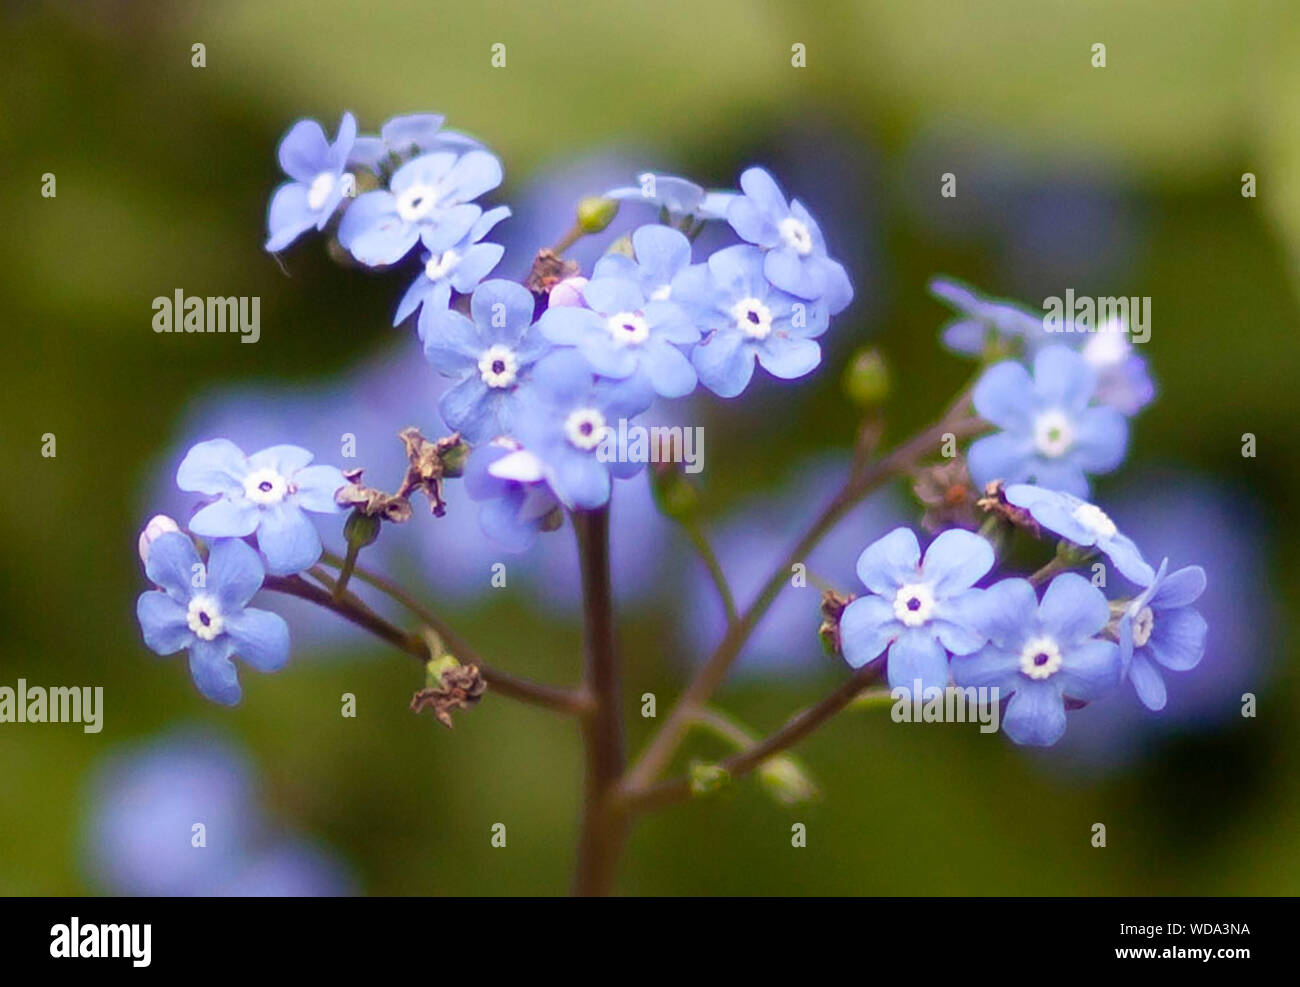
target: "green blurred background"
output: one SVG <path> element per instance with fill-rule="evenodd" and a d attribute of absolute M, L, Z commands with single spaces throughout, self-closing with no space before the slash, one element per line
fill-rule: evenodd
<path fill-rule="evenodd" d="M 1262 587 L 1259 615 L 1245 599 L 1242 619 L 1270 625 L 1247 639 L 1258 684 L 1260 716 L 1160 734 L 1135 757 L 1101 768 L 1033 756 L 960 727 L 897 730 L 881 712 L 845 715 L 798 749 L 824 796 L 794 810 L 774 804 L 750 781 L 726 797 L 675 808 L 640 823 L 628 848 L 620 890 L 654 894 L 1272 894 L 1300 892 L 1300 682 L 1288 619 L 1297 598 L 1296 435 L 1300 250 L 1300 13 L 1289 3 L 828 2 L 473 3 L 232 0 L 224 3 L 9 3 L 0 17 L 1 279 L 7 354 L 0 370 L 4 586 L 0 684 L 103 684 L 108 711 L 101 735 L 70 726 L 0 725 L 0 893 L 77 894 L 99 891 L 86 862 L 87 785 L 105 754 L 182 722 L 215 730 L 251 751 L 271 815 L 333 849 L 361 891 L 379 894 L 537 894 L 568 888 L 581 758 L 574 724 L 491 696 L 449 732 L 405 710 L 416 679 L 408 660 L 380 652 L 319 662 L 302 655 L 276 677 L 244 672 L 245 702 L 229 711 L 199 699 L 178 660 L 155 660 L 140 643 L 132 607 L 142 586 L 134 540 L 149 512 L 139 493 L 193 398 L 224 382 L 327 380 L 395 341 L 388 319 L 404 281 L 338 269 L 313 242 L 289 251 L 286 276 L 261 246 L 279 136 L 300 115 L 320 119 L 331 134 L 344 108 L 369 132 L 394 113 L 435 110 L 487 142 L 506 164 L 505 202 L 540 172 L 606 149 L 653 148 L 656 160 L 713 185 L 728 184 L 745 164 L 777 158 L 786 172 L 822 178 L 806 198 L 834 213 L 834 245 L 849 256 L 860 298 L 821 371 L 792 397 L 793 415 L 756 426 L 741 404 L 717 418 L 706 476 L 710 512 L 778 477 L 792 450 L 844 447 L 854 428 L 838 389 L 839 366 L 855 344 L 879 344 L 893 366 L 892 437 L 927 421 L 969 370 L 935 343 L 945 312 L 924 291 L 931 274 L 948 273 L 1033 303 L 1064 290 L 1154 297 L 1149 355 L 1162 396 L 1137 422 L 1130 469 L 1154 463 L 1217 478 L 1258 546 L 1255 571 L 1211 570 L 1210 579 Z M 503 665 L 558 682 L 577 677 L 578 629 L 502 599 L 459 609 L 466 634 Z M 151 299 L 180 287 L 192 295 L 260 295 L 263 339 L 254 347 L 215 337 L 176 341 L 150 331 Z M 668 614 L 635 612 L 625 626 L 628 701 L 653 690 L 663 710 L 682 683 Z M 745 722 L 767 730 L 840 679 L 828 662 L 817 677 L 745 679 L 721 698 Z M 1015 217 L 1026 196 L 1079 204 L 1101 230 L 1076 243 L 1073 207 Z M 948 212 L 937 191 L 941 172 L 957 173 L 960 193 Z M 339 717 L 340 693 L 358 695 L 358 718 Z M 790 848 L 791 823 L 808 824 L 808 848 Z M 508 825 L 507 849 L 488 845 L 494 822 Z M 1241 458 L 1242 433 L 1258 436 L 1258 458 Z M 1108 825 L 1108 847 L 1089 845 L 1093 822 Z M 507 44 L 507 68 L 490 67 L 492 43 Z M 1241 197 L 1242 173 L 1257 175 L 1258 198 Z M 807 45 L 807 68 L 790 67 L 793 43 Z M 57 198 L 39 195 L 44 172 L 57 175 Z M 40 457 L 45 432 L 57 434 L 57 458 Z M 1090 66 L 1095 42 L 1107 44 L 1107 67 Z M 206 44 L 206 68 L 191 67 L 193 43 Z M 1055 248 L 1056 267 L 1039 262 L 1038 241 Z M 630 726 L 634 751 L 647 735 L 639 716 Z"/>

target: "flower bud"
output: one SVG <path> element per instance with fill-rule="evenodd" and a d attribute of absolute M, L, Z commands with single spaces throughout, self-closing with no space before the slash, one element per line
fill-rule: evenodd
<path fill-rule="evenodd" d="M 698 507 L 699 495 L 694 485 L 687 480 L 679 463 L 661 462 L 652 466 L 650 470 L 650 481 L 653 498 L 661 513 L 668 517 L 678 521 L 685 521 L 694 515 Z"/>
<path fill-rule="evenodd" d="M 873 348 L 864 348 L 856 352 L 846 369 L 843 380 L 843 385 L 846 395 L 856 404 L 863 407 L 873 407 L 883 402 L 889 393 L 890 383 L 888 368 L 878 351 Z"/>
<path fill-rule="evenodd" d="M 608 227 L 618 213 L 620 203 L 616 200 L 600 197 L 588 197 L 580 201 L 577 208 L 577 224 L 584 234 L 593 234 L 602 232 Z"/>
<path fill-rule="evenodd" d="M 142 563 L 147 564 L 150 546 L 163 534 L 173 532 L 181 532 L 178 524 L 168 516 L 159 514 L 151 518 L 141 533 L 138 540 L 138 550 Z"/>
<path fill-rule="evenodd" d="M 358 549 L 366 547 L 374 543 L 378 538 L 381 526 L 381 522 L 379 517 L 367 514 L 358 509 L 354 509 L 345 522 L 343 534 L 350 548 Z"/>
<path fill-rule="evenodd" d="M 758 767 L 757 772 L 760 782 L 769 795 L 781 805 L 790 806 L 813 800 L 819 796 L 819 791 L 802 767 L 793 757 L 786 755 L 777 755 L 765 761 Z"/>
<path fill-rule="evenodd" d="M 690 789 L 693 796 L 700 797 L 715 794 L 730 784 L 731 777 L 728 771 L 718 763 L 694 761 L 689 766 Z"/>
<path fill-rule="evenodd" d="M 551 288 L 547 307 L 585 307 L 585 301 L 582 295 L 582 289 L 588 282 L 587 278 L 579 276 L 572 276 L 564 279 Z"/>

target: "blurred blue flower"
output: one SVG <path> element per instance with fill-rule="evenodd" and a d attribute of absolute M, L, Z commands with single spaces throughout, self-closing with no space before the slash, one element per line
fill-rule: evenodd
<path fill-rule="evenodd" d="M 991 569 L 995 561 L 992 547 L 984 537 L 958 528 L 939 533 L 922 556 L 915 532 L 900 526 L 865 548 L 857 562 L 857 575 L 872 594 L 855 598 L 843 612 L 840 628 L 843 655 L 849 666 L 859 669 L 888 651 L 885 664 L 890 687 L 912 690 L 919 679 L 919 692 L 945 688 L 949 682 L 948 654 L 970 654 L 987 642 L 977 623 L 983 591 L 971 587 Z"/>
<path fill-rule="evenodd" d="M 1118 325 L 1110 324 L 1088 335 L 1080 350 L 1085 361 L 1095 370 L 1097 377 L 1096 399 L 1099 403 L 1113 407 L 1126 416 L 1134 416 L 1155 398 L 1155 388 L 1145 358 L 1137 353 L 1126 329 Z"/>
<path fill-rule="evenodd" d="M 1001 698 L 1011 697 L 1001 721 L 1004 730 L 1015 743 L 1048 747 L 1059 740 L 1066 730 L 1065 698 L 1086 701 L 1096 699 L 1117 685 L 1123 672 L 1117 644 L 1097 637 L 1109 621 L 1109 608 L 1105 597 L 1091 582 L 1075 573 L 1065 573 L 1054 578 L 1039 602 L 1032 585 L 1025 579 L 1005 579 L 984 591 L 979 620 L 990 642 L 974 654 L 953 656 L 951 668 L 957 686 L 997 688 Z"/>
<path fill-rule="evenodd" d="M 1003 431 L 977 439 L 970 447 L 967 458 L 972 477 L 981 487 L 994 480 L 1015 483 L 1028 481 L 1083 497 L 1090 491 L 1086 473 L 1104 473 L 1114 470 L 1123 460 L 1128 442 L 1128 426 L 1124 416 L 1113 408 L 1090 405 L 1096 391 L 1096 373 L 1079 354 L 1064 346 L 1054 345 L 1039 350 L 1034 356 L 1032 377 L 1022 364 L 1008 360 L 986 369 L 974 388 L 973 401 L 977 413 Z"/>
<path fill-rule="evenodd" d="M 541 463 L 514 440 L 502 437 L 473 449 L 465 466 L 464 483 L 466 493 L 479 504 L 479 522 L 485 534 L 508 551 L 516 553 L 526 551 L 533 543 L 537 534 L 548 521 L 553 518 L 560 503 L 543 480 L 544 469 Z M 528 480 L 506 479 L 492 474 L 491 467 L 510 454 L 527 461 L 519 469 L 523 475 L 537 478 Z"/>
<path fill-rule="evenodd" d="M 1167 700 L 1165 685 L 1157 664 L 1173 671 L 1187 671 L 1198 665 L 1204 655 L 1207 626 L 1205 619 L 1191 606 L 1204 592 L 1206 585 L 1205 571 L 1199 566 L 1189 566 L 1167 574 L 1168 558 L 1162 562 L 1151 585 L 1134 599 L 1119 622 L 1119 643 L 1127 678 L 1132 682 L 1139 698 L 1147 708 L 1156 711 L 1163 709 Z"/>
<path fill-rule="evenodd" d="M 472 150 L 460 155 L 449 150 L 424 154 L 404 164 L 392 176 L 389 190 L 373 190 L 358 197 L 345 212 L 339 228 L 339 242 L 360 262 L 372 267 L 397 263 L 419 240 L 433 254 L 441 254 L 459 242 L 470 232 L 483 210 L 472 201 L 500 185 L 503 175 L 498 158 L 483 150 Z"/>
<path fill-rule="evenodd" d="M 853 290 L 844 268 L 828 256 L 826 244 L 818 224 L 797 199 L 787 202 L 783 192 L 770 175 L 761 168 L 751 167 L 742 174 L 740 182 L 744 195 L 733 199 L 727 209 L 727 220 L 740 238 L 764 249 L 763 275 L 779 290 L 807 300 L 823 302 L 832 316 L 841 311 L 852 301 Z"/>
<path fill-rule="evenodd" d="M 121 749 L 100 761 L 87 785 L 81 854 L 93 883 L 101 893 L 138 896 L 329 895 L 349 893 L 353 882 L 342 864 L 322 850 L 290 837 L 276 836 L 266 822 L 258 798 L 254 769 L 246 753 L 216 735 L 183 729 Z"/>
<path fill-rule="evenodd" d="M 715 252 L 705 264 L 691 266 L 677 275 L 672 287 L 673 297 L 706 336 L 690 354 L 702 383 L 721 397 L 734 397 L 744 390 L 752 378 L 755 359 L 776 378 L 793 379 L 806 375 L 819 365 L 822 351 L 815 339 L 827 329 L 828 313 L 824 303 L 806 301 L 772 287 L 763 272 L 763 252 L 754 246 L 738 245 Z"/>
<path fill-rule="evenodd" d="M 401 160 L 438 150 L 470 150 L 481 147 L 479 142 L 459 132 L 443 129 L 445 117 L 439 114 L 422 113 L 394 117 L 383 124 L 378 137 L 364 135 L 357 138 L 349 158 L 349 164 L 366 168 L 378 174 L 390 155 Z"/>
<path fill-rule="evenodd" d="M 590 509 L 604 505 L 610 497 L 611 474 L 622 477 L 633 475 L 643 464 L 606 457 L 609 430 L 617 427 L 619 419 L 629 420 L 649 407 L 653 396 L 633 381 L 594 381 L 589 364 L 575 351 L 564 349 L 548 354 L 537 363 L 512 434 L 541 465 L 544 477 L 505 473 L 502 464 L 517 462 L 508 456 L 489 468 L 494 475 L 523 482 L 544 478 L 565 506 Z"/>
<path fill-rule="evenodd" d="M 534 298 L 531 292 L 518 283 L 497 279 L 482 283 L 473 293 L 470 305 L 471 319 L 454 310 L 425 308 L 420 317 L 420 332 L 427 360 L 441 373 L 459 382 L 439 400 L 439 410 L 448 427 L 460 432 L 468 442 L 476 443 L 512 432 L 519 415 L 522 376 L 548 348 L 547 340 L 533 327 Z"/>
<path fill-rule="evenodd" d="M 501 260 L 505 249 L 498 244 L 480 242 L 499 222 L 510 215 L 510 207 L 502 206 L 483 213 L 460 241 L 439 254 L 427 253 L 422 257 L 422 269 L 401 300 L 392 323 L 396 327 L 423 305 L 435 311 L 448 309 L 453 289 L 460 294 L 470 294 Z"/>
<path fill-rule="evenodd" d="M 179 489 L 218 498 L 198 510 L 190 520 L 189 529 L 202 536 L 240 538 L 255 534 L 269 572 L 277 575 L 294 574 L 312 566 L 319 559 L 322 549 L 320 536 L 305 512 L 333 514 L 340 510 L 333 496 L 347 482 L 338 468 L 325 465 L 309 465 L 314 456 L 306 450 L 292 445 L 276 445 L 247 456 L 229 439 L 212 439 L 193 445 L 177 469 L 176 480 Z"/>
<path fill-rule="evenodd" d="M 1132 539 L 1120 532 L 1109 516 L 1097 506 L 1072 495 L 1028 484 L 1013 484 L 1006 487 L 1004 492 L 1008 502 L 1029 512 L 1035 521 L 1044 528 L 1082 547 L 1095 547 L 1109 558 L 1124 576 L 1139 586 L 1149 586 L 1156 575 Z"/>
<path fill-rule="evenodd" d="M 272 252 L 284 249 L 309 228 L 323 229 L 341 202 L 347 190 L 343 177 L 356 134 L 356 121 L 351 113 L 343 113 L 335 143 L 330 144 L 319 124 L 313 120 L 301 120 L 292 127 L 281 142 L 278 153 L 280 165 L 291 180 L 278 187 L 268 208 L 268 238 L 264 249 Z"/>
<path fill-rule="evenodd" d="M 621 277 L 596 277 L 580 288 L 586 307 L 570 306 L 549 307 L 537 323 L 538 330 L 556 345 L 574 347 L 597 375 L 618 380 L 629 380 L 664 397 L 683 397 L 694 389 L 698 378 L 690 361 L 679 347 L 697 343 L 700 333 L 674 301 L 648 299 L 638 281 Z"/>
<path fill-rule="evenodd" d="M 604 197 L 626 202 L 640 202 L 664 211 L 674 220 L 690 218 L 697 220 L 723 220 L 727 218 L 728 207 L 738 196 L 731 192 L 709 192 L 700 186 L 680 177 L 645 172 L 638 176 L 638 186 L 612 188 L 604 193 Z"/>
<path fill-rule="evenodd" d="M 941 338 L 944 345 L 955 352 L 976 356 L 983 354 L 991 340 L 1001 344 L 1018 343 L 1033 348 L 1046 340 L 1042 317 L 1015 303 L 983 296 L 960 282 L 946 278 L 934 278 L 928 287 L 932 295 L 948 304 L 958 313 L 958 317 L 945 325 L 941 331 Z"/>
<path fill-rule="evenodd" d="M 143 592 L 137 601 L 137 614 L 147 646 L 162 656 L 188 649 L 191 676 L 202 694 L 219 703 L 232 706 L 240 700 L 241 691 L 232 656 L 237 656 L 261 672 L 273 672 L 283 668 L 289 657 L 289 632 L 286 622 L 278 614 L 245 606 L 263 584 L 264 572 L 257 554 L 242 541 L 222 539 L 212 544 L 206 566 L 202 563 L 190 538 L 178 532 L 167 532 L 151 543 L 145 573 L 159 589 Z"/>

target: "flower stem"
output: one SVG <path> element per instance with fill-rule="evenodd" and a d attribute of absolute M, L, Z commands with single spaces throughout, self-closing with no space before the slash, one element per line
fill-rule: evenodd
<path fill-rule="evenodd" d="M 597 510 L 572 512 L 581 565 L 584 612 L 584 689 L 592 698 L 595 706 L 583 719 L 583 740 L 586 757 L 583 807 L 574 886 L 576 895 L 603 896 L 612 892 L 618 857 L 627 832 L 627 817 L 613 798 L 625 764 L 619 668 L 616 648 L 609 557 L 609 506 Z"/>

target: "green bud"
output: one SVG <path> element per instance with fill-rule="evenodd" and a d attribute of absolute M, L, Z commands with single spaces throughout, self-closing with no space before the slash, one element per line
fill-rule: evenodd
<path fill-rule="evenodd" d="M 593 234 L 602 232 L 608 227 L 618 213 L 620 203 L 616 200 L 600 197 L 588 197 L 580 201 L 577 208 L 577 224 L 584 234 Z"/>
<path fill-rule="evenodd" d="M 856 352 L 845 370 L 843 385 L 846 395 L 856 404 L 863 407 L 873 407 L 883 402 L 888 395 L 890 387 L 890 379 L 887 365 L 878 351 L 873 348 L 865 348 Z"/>
<path fill-rule="evenodd" d="M 455 657 L 448 654 L 444 654 L 427 662 L 425 666 L 425 687 L 431 689 L 441 688 L 443 675 L 446 671 L 458 667 L 459 663 Z"/>
<path fill-rule="evenodd" d="M 381 521 L 379 517 L 365 514 L 358 509 L 354 509 L 345 522 L 344 531 L 344 537 L 350 547 L 356 549 L 364 548 L 374 543 L 380 535 Z"/>
<path fill-rule="evenodd" d="M 669 463 L 662 463 L 651 467 L 650 478 L 652 493 L 656 504 L 661 513 L 674 520 L 683 521 L 691 517 L 698 508 L 699 496 L 695 486 L 685 478 L 679 464 Z"/>
<path fill-rule="evenodd" d="M 462 476 L 467 458 L 471 448 L 461 440 L 438 450 L 438 455 L 442 465 L 442 476 L 446 478 L 454 478 Z"/>
<path fill-rule="evenodd" d="M 730 784 L 731 778 L 729 773 L 720 764 L 694 761 L 689 766 L 690 789 L 693 796 L 701 797 L 715 794 Z"/>
<path fill-rule="evenodd" d="M 791 806 L 813 800 L 819 796 L 819 791 L 802 767 L 793 757 L 786 755 L 777 755 L 763 762 L 757 770 L 760 782 L 769 795 L 782 805 Z"/>

